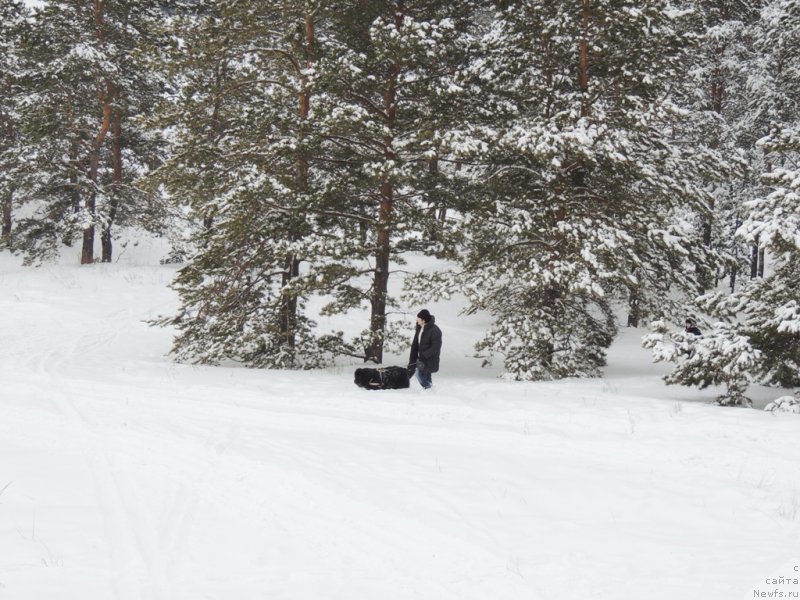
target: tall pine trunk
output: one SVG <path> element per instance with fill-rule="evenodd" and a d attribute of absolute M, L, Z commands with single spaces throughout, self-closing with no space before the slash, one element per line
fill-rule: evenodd
<path fill-rule="evenodd" d="M 386 311 L 388 288 L 390 258 L 391 220 L 393 205 L 393 188 L 390 182 L 385 182 L 381 188 L 381 199 L 379 211 L 376 254 L 375 255 L 375 267 L 371 300 L 370 336 L 365 358 L 380 364 L 383 359 L 383 350 L 386 320 Z"/>
<path fill-rule="evenodd" d="M 0 231 L 0 245 L 11 247 L 12 218 L 13 206 L 14 186 L 10 185 L 6 190 L 0 202 L 2 203 L 2 227 Z M 4 130 L 4 137 L 12 143 L 15 138 L 15 129 L 9 118 Z"/>
<path fill-rule="evenodd" d="M 94 255 L 95 227 L 93 223 L 83 229 L 81 263 L 82 264 L 92 264 L 94 261 Z M 94 193 L 93 192 L 87 202 L 86 211 L 93 216 L 96 210 Z"/>
<path fill-rule="evenodd" d="M 296 291 L 291 289 L 291 284 L 299 275 L 300 260 L 296 254 L 286 254 L 284 261 L 284 268 L 282 276 L 280 337 L 282 342 L 289 350 L 290 354 L 294 357 L 296 342 L 298 300 Z M 307 121 L 310 113 L 311 101 L 310 83 L 307 76 L 301 71 L 301 86 L 299 98 L 299 115 L 300 119 L 299 140 L 300 153 L 297 160 L 296 172 L 298 193 L 307 193 L 309 189 L 309 160 L 304 147 L 304 142 L 307 135 Z M 315 60 L 315 25 L 313 15 L 308 12 L 304 15 L 304 30 L 305 68 L 309 69 L 313 67 Z"/>
<path fill-rule="evenodd" d="M 83 239 L 81 259 L 81 264 L 90 264 L 94 262 L 95 225 L 96 209 L 96 191 L 101 151 L 111 125 L 112 111 L 112 104 L 115 92 L 113 85 L 109 82 L 102 83 L 98 92 L 98 97 L 102 110 L 102 122 L 93 142 L 89 162 L 88 178 L 93 188 L 87 195 L 85 209 L 89 222 L 83 232 Z M 104 20 L 105 0 L 94 0 L 95 35 L 101 48 L 105 46 Z"/>
<path fill-rule="evenodd" d="M 725 94 L 725 83 L 723 76 L 721 64 L 727 46 L 723 44 L 714 49 L 715 61 L 716 65 L 712 72 L 711 91 L 711 99 L 713 112 L 721 116 L 723 111 L 723 102 Z M 704 222 L 703 229 L 703 244 L 707 246 L 712 246 L 712 218 L 710 217 Z M 722 21 L 728 21 L 728 11 L 724 6 L 720 14 Z M 712 140 L 711 148 L 715 148 L 719 146 L 718 140 Z M 712 198 L 709 208 L 712 213 L 715 207 L 714 199 Z"/>
<path fill-rule="evenodd" d="M 104 224 L 101 239 L 102 256 L 101 261 L 105 263 L 111 263 L 113 248 L 111 231 L 116 217 L 120 201 L 120 190 L 122 182 L 123 171 L 122 154 L 122 118 L 120 112 L 115 110 L 113 121 L 112 134 L 113 187 L 107 220 Z"/>
<path fill-rule="evenodd" d="M 93 143 L 88 178 L 93 187 L 86 198 L 85 210 L 91 223 L 83 230 L 83 239 L 81 264 L 90 264 L 94 262 L 95 219 L 96 213 L 96 188 L 98 180 L 99 163 L 103 144 L 111 125 L 111 111 L 110 97 L 106 96 L 104 100 L 103 111 L 103 120 Z"/>
<path fill-rule="evenodd" d="M 115 221 L 121 199 L 121 190 L 123 178 L 122 140 L 122 123 L 123 115 L 120 108 L 113 110 L 112 139 L 112 164 L 113 172 L 112 195 L 110 200 L 109 211 L 101 236 L 102 262 L 110 263 L 112 259 L 113 248 L 111 231 Z M 123 25 L 127 27 L 130 7 L 127 7 L 123 18 Z M 120 93 L 118 89 L 114 99 L 119 99 Z"/>
<path fill-rule="evenodd" d="M 588 52 L 589 46 L 590 10 L 590 4 L 589 0 L 583 0 L 582 16 L 583 38 L 580 44 L 580 50 L 578 84 L 582 94 L 581 111 L 581 117 L 588 117 L 591 112 L 589 93 L 589 69 L 590 65 Z"/>
<path fill-rule="evenodd" d="M 370 298 L 371 306 L 369 341 L 365 350 L 365 360 L 382 363 L 386 326 L 386 311 L 388 290 L 394 194 L 393 182 L 386 178 L 381 185 L 377 228 L 374 277 Z M 396 123 L 397 83 L 401 68 L 399 63 L 393 62 L 389 68 L 384 96 L 384 111 L 388 133 L 383 142 L 383 153 L 385 162 L 394 162 L 397 156 L 393 146 Z M 398 31 L 401 27 L 404 17 L 403 3 L 399 2 L 395 17 L 395 21 Z"/>
<path fill-rule="evenodd" d="M 81 190 L 79 186 L 78 175 L 75 171 L 71 171 L 68 178 L 69 179 L 71 208 L 74 215 L 80 212 L 81 199 L 82 195 Z M 72 141 L 70 149 L 69 162 L 74 165 L 78 163 L 80 154 L 80 143 L 77 138 Z M 68 247 L 72 247 L 73 241 L 73 230 L 68 230 L 64 235 L 61 242 Z"/>
<path fill-rule="evenodd" d="M 11 244 L 12 220 L 13 189 L 8 189 L 2 199 L 2 232 L 0 235 L 0 243 L 10 248 Z"/>
<path fill-rule="evenodd" d="M 714 49 L 715 63 L 711 78 L 711 100 L 713 112 L 721 116 L 723 112 L 723 103 L 726 91 L 726 84 L 722 70 L 722 63 L 727 46 L 723 44 Z M 709 213 L 703 224 L 702 230 L 703 244 L 708 247 L 713 246 L 713 225 L 714 213 L 716 206 L 715 200 L 712 196 L 709 202 Z M 710 277 L 703 277 L 700 283 L 703 290 L 716 286 L 718 279 L 712 282 Z M 727 5 L 723 5 L 720 12 L 720 18 L 723 23 L 729 20 L 729 13 Z M 711 147 L 716 149 L 719 145 L 719 140 L 711 139 Z"/>

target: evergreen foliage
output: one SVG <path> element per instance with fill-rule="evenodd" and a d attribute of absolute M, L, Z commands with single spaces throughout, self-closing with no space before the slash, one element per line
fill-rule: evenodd
<path fill-rule="evenodd" d="M 381 362 L 384 347 L 392 338 L 385 314 L 393 304 L 386 291 L 392 265 L 403 251 L 425 248 L 424 232 L 431 232 L 430 208 L 441 208 L 448 198 L 444 191 L 431 201 L 434 191 L 447 189 L 445 176 L 435 171 L 437 126 L 453 114 L 444 110 L 442 83 L 454 64 L 456 29 L 452 19 L 419 22 L 390 3 L 345 3 L 332 10 L 316 4 L 279 4 L 267 11 L 260 2 L 220 4 L 198 16 L 190 12 L 175 21 L 186 46 L 176 68 L 182 95 L 165 121 L 174 127 L 174 157 L 160 173 L 169 193 L 190 205 L 196 221 L 204 224 L 195 231 L 197 254 L 176 282 L 186 309 L 172 322 L 182 330 L 175 351 L 215 361 L 223 356 L 206 340 L 218 341 L 228 354 L 254 366 L 314 366 L 321 348 Z M 314 348 L 311 321 L 302 314 L 303 301 L 317 293 L 328 298 L 322 314 L 339 313 L 370 306 L 370 327 L 354 338 L 335 333 L 320 335 Z M 260 332 L 261 356 L 242 330 Z M 236 303 L 218 303 L 220 290 L 237 299 Z M 429 17 L 432 6 L 449 15 L 440 2 L 419 9 Z M 259 292 L 250 294 L 252 281 L 259 281 Z M 238 247 L 247 240 L 251 248 Z"/>
<path fill-rule="evenodd" d="M 750 248 L 734 235 L 744 217 L 743 203 L 758 195 L 760 187 L 759 176 L 762 166 L 762 154 L 754 142 L 764 135 L 763 123 L 753 117 L 752 103 L 759 93 L 750 88 L 758 85 L 752 78 L 755 40 L 762 0 L 707 0 L 693 4 L 693 28 L 701 44 L 691 71 L 691 83 L 687 90 L 687 102 L 697 110 L 706 111 L 710 118 L 700 125 L 700 134 L 707 143 L 722 155 L 731 168 L 725 177 L 711 184 L 711 205 L 713 216 L 702 223 L 703 242 L 723 256 L 724 263 L 714 277 L 702 282 L 705 289 L 713 289 L 726 275 L 733 290 L 741 273 L 748 271 Z"/>
<path fill-rule="evenodd" d="M 341 224 L 345 235 L 354 235 L 358 228 L 363 243 L 348 265 L 337 264 L 339 273 L 350 271 L 349 284 L 334 290 L 335 298 L 328 311 L 353 309 L 367 303 L 370 308 L 370 325 L 361 335 L 366 360 L 381 362 L 388 331 L 386 314 L 395 304 L 387 293 L 392 264 L 401 264 L 401 255 L 409 250 L 440 251 L 443 233 L 438 217 L 457 203 L 451 182 L 455 171 L 445 163 L 449 157 L 442 154 L 441 140 L 448 127 L 460 117 L 453 102 L 453 73 L 463 66 L 469 44 L 469 25 L 476 9 L 471 2 L 344 2 L 332 17 L 331 27 L 337 38 L 321 69 L 326 93 L 321 99 L 322 125 L 327 142 L 326 161 L 337 170 L 333 176 L 340 191 L 347 194 L 339 200 L 355 218 L 344 218 Z M 368 286 L 356 283 L 364 264 L 369 264 L 372 275 Z"/>
<path fill-rule="evenodd" d="M 215 363 L 225 359 L 238 360 L 249 366 L 288 367 L 315 367 L 321 361 L 319 344 L 311 332 L 312 322 L 302 314 L 303 301 L 318 285 L 316 265 L 327 253 L 330 236 L 320 229 L 319 214 L 326 192 L 312 166 L 318 155 L 318 138 L 312 118 L 318 45 L 315 32 L 319 12 L 312 3 L 276 3 L 266 10 L 261 2 L 205 3 L 200 14 L 189 5 L 173 19 L 173 35 L 180 40 L 173 63 L 176 97 L 162 117 L 173 133 L 172 157 L 157 175 L 171 195 L 188 208 L 195 223 L 192 245 L 197 251 L 174 282 L 183 303 L 179 315 L 162 320 L 180 329 L 173 351 L 180 357 Z"/>
<path fill-rule="evenodd" d="M 765 32 L 759 38 L 760 58 L 758 62 L 762 70 L 751 75 L 764 91 L 772 89 L 777 93 L 767 94 L 753 103 L 755 122 L 772 121 L 771 132 L 756 145 L 764 157 L 763 191 L 761 196 L 743 203 L 745 217 L 737 235 L 744 243 L 757 245 L 771 257 L 772 269 L 762 278 L 754 278 L 730 295 L 712 292 L 699 300 L 704 309 L 719 321 L 704 336 L 698 347 L 717 351 L 696 352 L 688 361 L 678 360 L 679 364 L 667 378 L 668 382 L 689 385 L 727 384 L 727 392 L 717 400 L 722 404 L 750 404 L 745 392 L 749 383 L 761 383 L 791 387 L 800 385 L 800 230 L 800 173 L 797 166 L 800 155 L 800 131 L 795 124 L 800 78 L 800 62 L 788 50 L 800 36 L 800 11 L 795 3 L 779 1 L 772 3 L 763 10 L 759 28 Z M 666 341 L 657 335 L 648 342 L 654 347 L 661 347 Z M 677 355 L 662 351 L 662 359 L 677 360 Z M 780 86 L 774 83 L 776 77 L 781 79 Z"/>
<path fill-rule="evenodd" d="M 146 47 L 155 43 L 154 34 L 160 15 L 157 2 L 145 1 L 135 3 L 103 2 L 45 2 L 34 13 L 20 47 L 21 63 L 19 82 L 21 89 L 20 112 L 21 142 L 15 149 L 27 169 L 19 194 L 21 203 L 30 204 L 30 216 L 19 221 L 17 247 L 29 262 L 38 262 L 56 255 L 62 243 L 69 245 L 82 237 L 82 263 L 94 262 L 95 231 L 100 229 L 103 261 L 111 261 L 111 226 L 117 221 L 157 227 L 162 218 L 159 207 L 132 185 L 134 181 L 158 162 L 160 148 L 157 135 L 138 129 L 133 120 L 146 114 L 160 90 L 158 75 L 150 73 L 141 59 Z"/>
<path fill-rule="evenodd" d="M 800 181 L 800 171 L 797 166 L 800 155 L 800 130 L 795 125 L 775 130 L 763 143 L 764 151 L 778 164 L 784 164 L 764 175 L 764 181 L 772 191 L 768 195 L 749 203 L 750 213 L 741 230 L 741 235 L 749 241 L 757 238 L 772 258 L 772 271 L 765 278 L 755 280 L 733 299 L 739 302 L 740 316 L 739 323 L 750 339 L 753 346 L 761 351 L 765 361 L 753 373 L 766 383 L 787 386 L 800 386 L 800 199 L 797 192 Z"/>
<path fill-rule="evenodd" d="M 741 335 L 736 327 L 724 322 L 715 323 L 713 331 L 699 337 L 687 332 L 670 332 L 665 321 L 657 321 L 652 324 L 653 333 L 645 337 L 644 346 L 652 349 L 655 362 L 666 361 L 679 363 L 675 369 L 663 379 L 666 383 L 696 386 L 703 389 L 709 386 L 725 386 L 725 392 L 716 399 L 721 405 L 749 405 L 750 401 L 745 394 L 750 378 L 750 372 L 762 359 L 761 353 L 750 344 L 748 337 Z"/>
<path fill-rule="evenodd" d="M 508 374 L 520 380 L 598 374 L 605 363 L 605 351 L 616 333 L 614 301 L 630 299 L 642 316 L 675 314 L 680 308 L 669 300 L 678 290 L 690 295 L 698 291 L 703 274 L 714 268 L 714 256 L 693 233 L 692 221 L 708 214 L 709 198 L 706 187 L 725 170 L 717 154 L 693 136 L 704 115 L 689 113 L 676 103 L 696 44 L 683 15 L 662 1 L 585 4 L 582 12 L 559 2 L 510 3 L 495 19 L 484 37 L 483 60 L 473 61 L 463 87 L 484 90 L 476 121 L 450 137 L 457 153 L 485 165 L 478 172 L 481 192 L 461 223 L 468 240 L 460 271 L 432 281 L 440 294 L 463 289 L 475 310 L 488 310 L 497 320 L 479 348 L 503 354 Z"/>
<path fill-rule="evenodd" d="M 156 321 L 178 329 L 173 351 L 180 360 L 215 363 L 231 360 L 259 368 L 313 368 L 343 354 L 381 363 L 385 350 L 408 342 L 388 283 L 410 252 L 447 259 L 454 268 L 409 279 L 404 299 L 416 305 L 462 293 L 471 312 L 486 312 L 495 320 L 475 349 L 488 360 L 501 355 L 507 377 L 524 380 L 600 375 L 618 328 L 618 312 L 628 307 L 628 325 L 654 319 L 654 332 L 644 340 L 657 359 L 678 363 L 667 383 L 726 386 L 723 404 L 746 404 L 749 383 L 800 386 L 800 299 L 798 295 L 800 112 L 800 10 L 794 0 L 610 1 L 500 0 L 256 1 L 26 2 L 7 0 L 0 8 L 0 200 L 3 210 L 2 237 L 33 264 L 56 256 L 64 245 L 82 244 L 81 263 L 94 262 L 97 237 L 103 261 L 111 261 L 114 232 L 138 228 L 169 235 L 174 247 L 167 260 L 184 263 L 173 284 L 181 299 L 178 313 Z M 315 321 L 319 316 L 364 314 L 361 331 L 322 331 Z M 668 331 L 688 310 L 708 316 L 701 338 Z M 727 274 L 730 292 L 717 289 Z"/>
<path fill-rule="evenodd" d="M 24 3 L 13 0 L 0 4 L 0 56 L 4 57 L 0 65 L 0 245 L 0 250 L 11 246 L 14 205 L 14 198 L 23 165 L 17 150 L 19 142 L 19 104 L 21 100 L 18 82 L 20 70 L 20 44 L 26 20 L 27 12 Z"/>

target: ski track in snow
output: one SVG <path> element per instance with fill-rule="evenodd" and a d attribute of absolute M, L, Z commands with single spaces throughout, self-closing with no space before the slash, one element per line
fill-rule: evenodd
<path fill-rule="evenodd" d="M 364 392 L 351 385 L 351 366 L 312 373 L 283 373 L 175 365 L 163 356 L 169 345 L 169 332 L 149 328 L 141 322 L 173 307 L 168 268 L 22 270 L 6 266 L 0 290 L 0 314 L 7 316 L 0 349 L 0 410 L 0 599 L 193 600 L 200 598 L 483 599 L 523 600 L 648 599 L 752 597 L 752 586 L 774 566 L 798 556 L 800 533 L 797 417 L 712 407 L 695 401 L 698 392 L 663 387 L 642 361 L 607 380 L 522 384 L 498 381 L 471 368 L 463 357 L 467 343 L 452 330 L 446 358 L 468 377 L 439 374 L 435 391 Z"/>

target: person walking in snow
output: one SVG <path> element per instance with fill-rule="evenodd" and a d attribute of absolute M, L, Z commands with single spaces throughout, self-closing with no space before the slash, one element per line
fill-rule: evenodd
<path fill-rule="evenodd" d="M 442 340 L 442 333 L 440 329 L 435 323 L 435 318 L 426 308 L 417 313 L 417 323 L 409 360 L 409 368 L 416 371 L 416 377 L 423 389 L 430 389 L 432 385 L 432 373 L 439 371 L 439 363 Z"/>

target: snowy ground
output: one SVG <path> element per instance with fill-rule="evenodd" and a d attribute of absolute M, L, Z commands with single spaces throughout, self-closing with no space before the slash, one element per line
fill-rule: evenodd
<path fill-rule="evenodd" d="M 445 349 L 435 391 L 366 392 L 353 386 L 351 365 L 322 372 L 275 372 L 176 365 L 165 358 L 171 333 L 147 327 L 141 320 L 172 311 L 176 300 L 166 287 L 175 267 L 125 264 L 22 269 L 6 253 L 0 255 L 0 596 L 10 600 L 201 599 L 348 599 L 654 600 L 754 598 L 773 576 L 790 576 L 800 563 L 800 416 L 709 405 L 716 392 L 664 387 L 659 378 L 666 367 L 652 365 L 631 330 L 614 346 L 606 379 L 533 384 L 506 383 L 468 357 L 479 323 L 448 314 L 446 305 L 432 307 L 444 332 Z M 788 597 L 800 597 L 798 586 L 785 588 Z"/>

